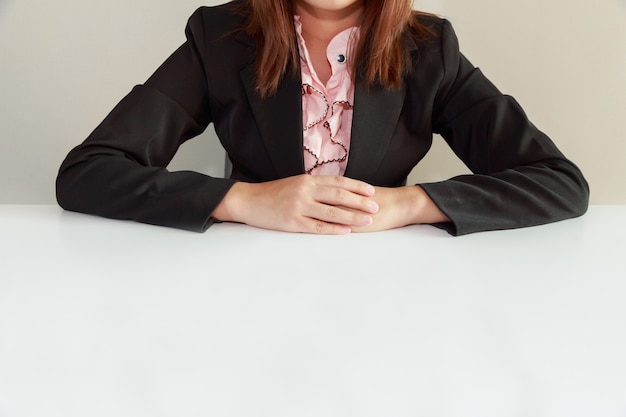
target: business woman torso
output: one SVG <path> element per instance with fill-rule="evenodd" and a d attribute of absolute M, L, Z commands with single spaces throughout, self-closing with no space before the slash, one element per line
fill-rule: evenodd
<path fill-rule="evenodd" d="M 186 42 L 142 85 L 137 86 L 116 107 L 86 141 L 71 152 L 62 165 L 57 182 L 57 193 L 60 204 L 67 209 L 199 231 L 205 230 L 213 222 L 211 215 L 236 181 L 258 183 L 304 174 L 302 146 L 302 88 L 299 74 L 285 73 L 275 94 L 263 98 L 258 92 L 255 67 L 257 41 L 244 32 L 246 13 L 234 13 L 239 1 L 219 6 L 199 8 L 188 21 Z M 587 210 L 588 186 L 578 168 L 563 156 L 551 140 L 532 124 L 514 99 L 499 92 L 459 51 L 456 35 L 447 21 L 431 16 L 420 15 L 421 22 L 435 33 L 426 40 L 405 36 L 411 56 L 411 68 L 401 89 L 387 89 L 376 85 L 368 87 L 356 79 L 350 151 L 345 176 L 383 187 L 397 187 L 404 184 L 409 173 L 430 149 L 433 133 L 440 133 L 459 157 L 475 173 L 420 186 L 450 221 L 440 225 L 453 234 L 536 225 L 576 216 Z M 165 168 L 181 143 L 201 133 L 211 122 L 233 164 L 231 179 L 215 178 L 192 172 L 168 172 Z"/>

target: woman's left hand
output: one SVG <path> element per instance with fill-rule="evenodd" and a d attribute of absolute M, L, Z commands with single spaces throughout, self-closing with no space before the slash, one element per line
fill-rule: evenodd
<path fill-rule="evenodd" d="M 425 223 L 438 223 L 451 221 L 448 217 L 439 210 L 439 209 L 422 188 L 418 186 L 405 186 L 396 188 L 382 187 L 375 187 L 375 193 L 370 198 L 378 204 L 379 208 L 378 212 L 372 215 L 373 221 L 370 225 L 364 226 L 352 226 L 352 232 L 370 232 L 391 229 L 401 227 L 412 224 Z"/>

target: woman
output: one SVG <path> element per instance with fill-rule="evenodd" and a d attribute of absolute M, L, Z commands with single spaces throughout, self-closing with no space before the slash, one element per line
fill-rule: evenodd
<path fill-rule="evenodd" d="M 588 203 L 588 186 L 579 169 L 562 155 L 551 140 L 533 126 L 513 98 L 501 94 L 459 51 L 456 38 L 448 21 L 413 11 L 409 0 L 238 0 L 224 5 L 196 10 L 187 24 L 187 41 L 142 85 L 135 87 L 80 146 L 72 150 L 62 165 L 56 182 L 59 205 L 70 210 L 204 232 L 213 221 L 233 221 L 276 230 L 331 234 L 390 229 L 416 223 L 438 224 L 454 235 L 543 224 L 584 214 Z M 168 172 L 165 168 L 182 142 L 202 132 L 211 121 L 233 164 L 231 179 L 214 178 L 192 172 Z M 437 183 L 405 186 L 407 175 L 430 148 L 433 133 L 440 133 L 473 173 Z"/>

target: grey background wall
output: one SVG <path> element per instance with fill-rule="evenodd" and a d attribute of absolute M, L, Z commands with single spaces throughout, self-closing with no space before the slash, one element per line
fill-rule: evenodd
<path fill-rule="evenodd" d="M 58 0 L 51 2 L 28 0 L 0 0 L 0 203 L 53 203 L 56 171 L 67 152 L 86 137 L 133 85 L 143 82 L 184 39 L 183 30 L 188 16 L 200 5 L 219 4 L 220 0 L 193 1 L 103 0 Z M 535 124 L 551 136 L 565 154 L 581 167 L 592 187 L 592 204 L 626 204 L 626 18 L 626 0 L 602 0 L 593 4 L 579 0 L 528 0 L 523 2 L 508 0 L 416 0 L 415 8 L 437 13 L 451 20 L 459 37 L 462 51 L 504 92 L 513 95 L 523 106 Z M 183 146 L 170 166 L 171 170 L 190 169 L 213 175 L 221 175 L 224 155 L 211 129 Z M 435 138 L 433 150 L 411 175 L 411 182 L 435 181 L 468 171 L 454 157 L 440 138 Z"/>

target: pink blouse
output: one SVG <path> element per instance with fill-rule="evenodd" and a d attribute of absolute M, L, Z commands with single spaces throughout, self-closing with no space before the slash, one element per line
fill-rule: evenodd
<path fill-rule="evenodd" d="M 303 122 L 303 140 L 305 169 L 308 174 L 319 175 L 344 175 L 349 153 L 353 112 L 354 88 L 348 68 L 348 63 L 352 57 L 352 47 L 358 39 L 359 31 L 358 27 L 349 28 L 336 35 L 327 46 L 327 58 L 331 66 L 331 76 L 326 85 L 320 81 L 313 67 L 302 33 L 302 25 L 298 16 L 294 16 L 296 31 L 298 40 L 301 63 Z"/>

